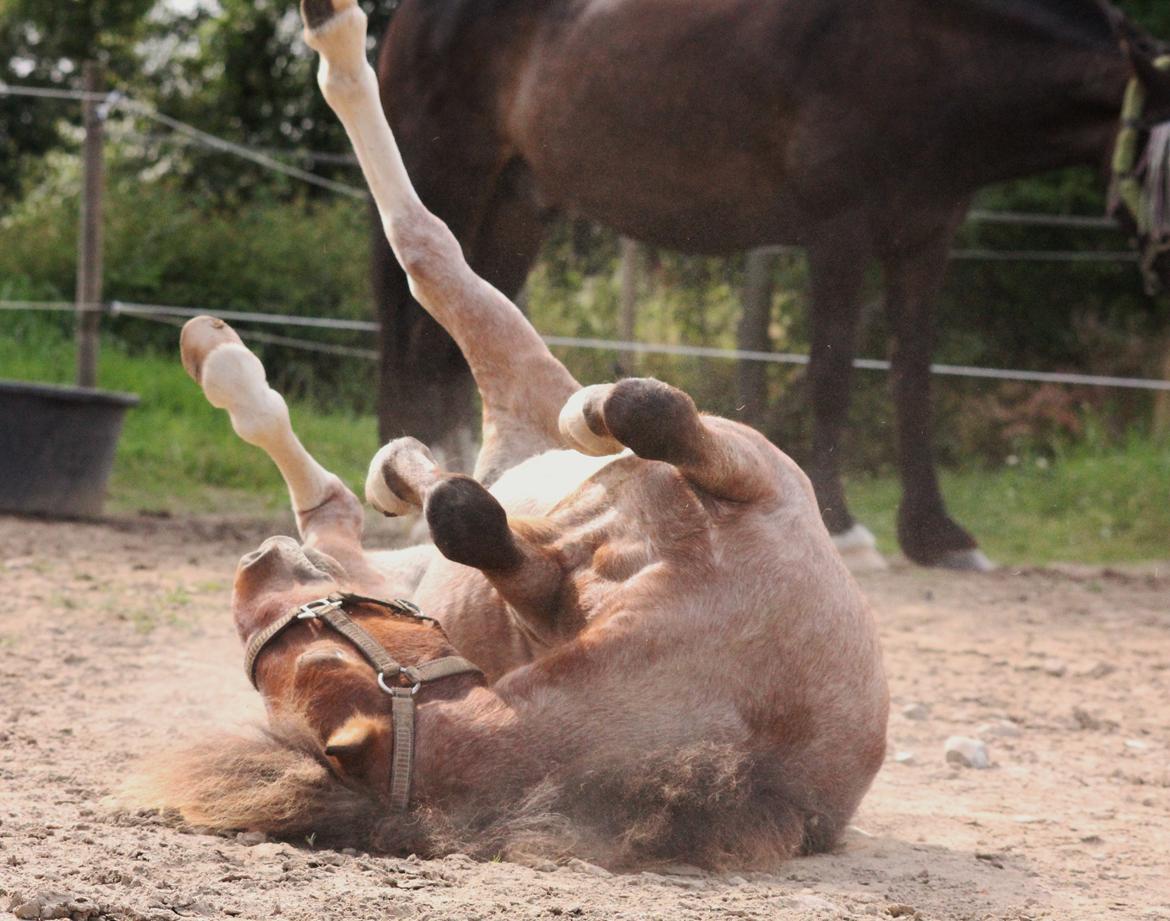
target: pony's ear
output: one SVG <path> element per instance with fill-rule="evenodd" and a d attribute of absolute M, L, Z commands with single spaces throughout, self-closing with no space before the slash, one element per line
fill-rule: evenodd
<path fill-rule="evenodd" d="M 324 752 L 334 763 L 342 776 L 359 784 L 381 790 L 388 785 L 392 744 L 392 729 L 389 717 L 351 716 L 325 740 Z"/>

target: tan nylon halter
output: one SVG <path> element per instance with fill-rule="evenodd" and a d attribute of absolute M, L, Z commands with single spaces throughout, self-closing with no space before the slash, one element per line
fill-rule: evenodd
<path fill-rule="evenodd" d="M 460 656 L 448 656 L 413 666 L 403 666 L 369 633 L 350 618 L 343 609 L 350 604 L 376 605 L 394 613 L 439 626 L 437 621 L 422 614 L 414 604 L 402 599 L 387 601 L 349 593 L 337 593 L 292 609 L 252 636 L 245 650 L 245 670 L 251 683 L 256 687 L 255 669 L 258 658 L 270 642 L 292 624 L 302 620 L 319 620 L 346 637 L 375 668 L 379 687 L 391 696 L 394 748 L 391 766 L 391 804 L 396 810 L 405 811 L 409 805 L 414 755 L 415 696 L 423 685 L 459 674 L 481 673 L 478 668 Z M 403 686 L 388 683 L 403 676 L 410 684 Z"/>

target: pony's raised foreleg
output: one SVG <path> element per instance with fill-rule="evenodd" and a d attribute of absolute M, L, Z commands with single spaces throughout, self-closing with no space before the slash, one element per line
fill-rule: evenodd
<path fill-rule="evenodd" d="M 285 399 L 268 385 L 264 366 L 226 322 L 206 315 L 190 320 L 184 327 L 180 339 L 182 362 L 212 405 L 227 411 L 234 429 L 241 439 L 264 450 L 274 462 L 286 483 L 299 532 L 306 546 L 327 552 L 343 566 L 347 583 L 354 589 L 369 594 L 410 595 L 433 556 L 433 548 L 415 548 L 367 555 L 361 546 L 364 513 L 360 502 L 339 478 L 325 469 L 309 454 L 293 431 Z"/>
<path fill-rule="evenodd" d="M 354 540 L 361 540 L 362 514 L 360 506 L 339 478 L 325 470 L 305 449 L 291 427 L 288 409 L 283 397 L 269 386 L 263 365 L 228 324 L 214 317 L 202 316 L 188 321 L 181 333 L 180 346 L 183 365 L 213 406 L 227 410 L 234 429 L 241 439 L 264 450 L 277 466 L 287 485 L 302 538 L 309 539 L 310 522 L 323 516 L 313 514 L 329 505 L 344 506 L 344 514 L 334 516 L 337 525 L 351 532 Z"/>
<path fill-rule="evenodd" d="M 345 127 L 375 201 L 389 243 L 408 276 L 413 295 L 454 338 L 468 362 L 483 399 L 483 448 L 476 466 L 476 477 L 487 484 L 509 467 L 530 456 L 560 445 L 556 419 L 561 405 L 580 386 L 553 355 L 520 311 L 502 294 L 470 270 L 455 236 L 419 201 L 381 107 L 376 76 L 366 58 L 366 17 L 352 0 L 302 0 L 306 42 L 321 54 L 319 81 L 324 96 Z"/>

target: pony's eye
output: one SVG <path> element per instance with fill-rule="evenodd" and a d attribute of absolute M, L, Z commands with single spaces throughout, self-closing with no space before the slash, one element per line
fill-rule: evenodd
<path fill-rule="evenodd" d="M 350 660 L 340 648 L 331 649 L 311 649 L 301 654 L 296 661 L 296 669 L 310 668 L 315 669 L 340 667 L 348 664 Z"/>

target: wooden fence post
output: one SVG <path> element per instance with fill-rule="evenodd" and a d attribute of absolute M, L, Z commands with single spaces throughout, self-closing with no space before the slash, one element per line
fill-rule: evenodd
<path fill-rule="evenodd" d="M 1163 390 L 1155 393 L 1153 420 L 1152 426 L 1154 434 L 1161 437 L 1170 437 L 1170 391 Z M 1164 380 L 1170 381 L 1170 336 L 1167 336 L 1163 348 L 1161 368 L 1161 375 Z"/>
<path fill-rule="evenodd" d="M 85 132 L 83 151 L 83 188 L 79 232 L 76 292 L 76 384 L 82 387 L 95 387 L 97 383 L 100 307 L 102 292 L 102 233 L 104 170 L 103 142 L 105 110 L 96 95 L 87 95 L 83 103 L 83 117 Z M 102 81 L 99 66 L 95 61 L 87 61 L 83 66 L 84 88 L 87 94 L 100 94 Z"/>
<path fill-rule="evenodd" d="M 626 342 L 635 341 L 636 334 L 637 304 L 641 286 L 644 262 L 642 245 L 636 241 L 623 237 L 620 242 L 620 268 L 619 272 L 620 294 L 619 298 L 618 335 L 619 339 Z M 636 353 L 623 353 L 617 362 L 622 374 L 628 374 L 636 364 Z"/>
<path fill-rule="evenodd" d="M 745 282 L 742 295 L 742 311 L 737 330 L 737 348 L 747 351 L 771 351 L 769 331 L 774 283 L 773 277 L 774 255 L 762 250 L 752 250 L 747 254 Z M 763 422 L 763 415 L 767 400 L 767 365 L 763 362 L 740 359 L 737 364 L 737 389 L 742 421 L 758 426 Z"/>

